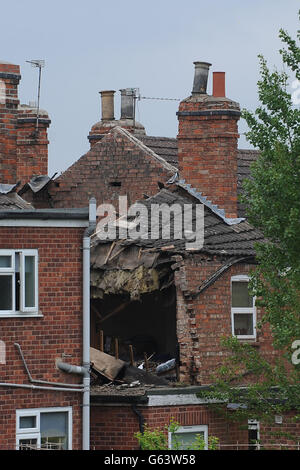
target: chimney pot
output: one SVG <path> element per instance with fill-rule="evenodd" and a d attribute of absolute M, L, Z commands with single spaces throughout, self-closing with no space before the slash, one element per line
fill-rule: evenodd
<path fill-rule="evenodd" d="M 225 72 L 213 72 L 213 96 L 216 97 L 225 97 Z"/>
<path fill-rule="evenodd" d="M 107 121 L 114 120 L 114 95 L 115 91 L 113 90 L 104 90 L 99 92 L 101 95 L 102 121 Z"/>
<path fill-rule="evenodd" d="M 134 89 L 130 88 L 125 88 L 127 89 L 122 89 L 120 90 L 121 96 L 121 119 L 134 119 L 134 101 L 135 93 Z"/>
<path fill-rule="evenodd" d="M 194 78 L 192 94 L 206 94 L 207 92 L 207 82 L 208 78 L 209 68 L 211 65 L 210 63 L 197 61 L 195 62 L 194 63 L 195 67 Z"/>

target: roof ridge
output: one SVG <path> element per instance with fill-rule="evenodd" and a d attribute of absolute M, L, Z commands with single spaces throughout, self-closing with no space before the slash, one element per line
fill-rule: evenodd
<path fill-rule="evenodd" d="M 183 179 L 179 179 L 175 184 L 184 189 L 190 194 L 200 201 L 203 204 L 210 209 L 214 213 L 220 217 L 227 225 L 233 225 L 238 224 L 245 221 L 245 218 L 227 218 L 225 214 L 225 210 L 218 207 L 218 205 L 214 204 L 205 196 L 200 192 L 199 192 L 193 187 L 189 184 Z"/>
<path fill-rule="evenodd" d="M 162 157 L 157 154 L 151 149 L 142 142 L 136 137 L 128 131 L 126 129 L 119 127 L 121 126 L 115 126 L 110 132 L 114 133 L 117 132 L 124 135 L 133 143 L 137 146 L 144 152 L 151 156 L 161 164 L 168 170 L 174 173 L 178 171 L 177 168 L 170 164 Z"/>

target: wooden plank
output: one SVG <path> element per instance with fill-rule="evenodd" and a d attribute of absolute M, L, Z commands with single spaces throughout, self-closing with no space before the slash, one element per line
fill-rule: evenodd
<path fill-rule="evenodd" d="M 111 261 L 115 258 L 121 253 L 125 250 L 126 247 L 123 247 L 119 250 L 109 258 L 109 261 Z"/>
<path fill-rule="evenodd" d="M 102 316 L 93 304 L 94 303 L 91 303 L 91 307 L 90 307 L 92 312 L 96 314 L 99 318 L 100 319 L 102 319 Z"/>
<path fill-rule="evenodd" d="M 125 362 L 119 359 L 115 359 L 114 357 L 107 354 L 94 348 L 90 348 L 90 359 L 92 364 L 92 368 L 93 368 L 98 372 L 107 378 L 113 381 L 124 366 Z"/>
<path fill-rule="evenodd" d="M 110 318 L 120 312 L 126 307 L 130 304 L 130 301 L 128 301 L 121 304 L 108 314 L 103 318 L 102 316 L 101 321 L 103 323 L 105 321 L 109 318 Z"/>
<path fill-rule="evenodd" d="M 117 359 L 118 361 L 119 357 L 119 347 L 118 338 L 115 338 L 115 359 Z"/>
<path fill-rule="evenodd" d="M 110 254 L 111 254 L 116 243 L 114 240 L 110 247 L 110 249 L 109 249 L 106 257 L 104 262 L 104 266 L 106 264 L 110 256 Z"/>
<path fill-rule="evenodd" d="M 133 367 L 134 363 L 134 359 L 133 350 L 133 346 L 131 345 L 129 345 L 130 361 L 130 363 Z"/>
<path fill-rule="evenodd" d="M 150 371 L 149 370 L 149 364 L 146 352 L 144 352 L 144 360 L 146 372 Z"/>
<path fill-rule="evenodd" d="M 100 351 L 103 352 L 104 350 L 104 335 L 103 330 L 100 330 Z"/>

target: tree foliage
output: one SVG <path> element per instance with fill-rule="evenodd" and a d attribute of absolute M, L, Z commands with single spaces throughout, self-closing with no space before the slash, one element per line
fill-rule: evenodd
<path fill-rule="evenodd" d="M 293 102 L 292 94 L 288 91 L 291 78 L 285 71 L 270 71 L 264 58 L 260 56 L 261 79 L 258 83 L 258 92 L 261 105 L 254 112 L 244 111 L 243 115 L 250 129 L 246 135 L 249 142 L 260 150 L 260 156 L 251 168 L 251 178 L 245 182 L 243 200 L 245 204 L 249 221 L 263 232 L 267 242 L 256 246 L 258 267 L 252 277 L 252 290 L 259 300 L 258 304 L 264 308 L 265 313 L 263 321 L 269 323 L 273 334 L 274 346 L 278 348 L 289 348 L 294 340 L 300 339 L 300 167 L 300 110 Z M 280 37 L 286 47 L 280 50 L 284 66 L 290 69 L 296 78 L 300 78 L 300 48 L 287 32 L 280 30 Z M 298 31 L 298 41 L 300 38 L 300 32 Z"/>
<path fill-rule="evenodd" d="M 207 397 L 240 404 L 234 416 L 241 419 L 266 419 L 270 416 L 274 420 L 274 415 L 288 410 L 300 410 L 300 365 L 291 362 L 293 342 L 300 339 L 300 109 L 295 103 L 290 87 L 293 82 L 300 88 L 300 71 L 300 30 L 297 34 L 297 40 L 292 39 L 288 33 L 281 29 L 279 35 L 284 45 L 280 51 L 283 63 L 283 70 L 270 70 L 264 57 L 259 55 L 260 71 L 260 79 L 258 83 L 259 107 L 253 112 L 244 109 L 242 114 L 250 129 L 246 134 L 248 141 L 261 152 L 251 169 L 251 178 L 244 183 L 244 194 L 242 200 L 245 205 L 249 222 L 263 233 L 266 242 L 256 245 L 258 264 L 251 276 L 250 286 L 253 294 L 257 297 L 256 303 L 264 312 L 260 327 L 267 323 L 272 335 L 274 347 L 279 354 L 276 361 L 269 363 L 253 346 L 241 343 L 235 338 L 226 339 L 224 344 L 231 352 L 230 356 L 215 378 L 215 386 L 203 394 Z M 255 385 L 248 384 L 246 388 L 238 386 L 250 375 L 256 378 Z"/>

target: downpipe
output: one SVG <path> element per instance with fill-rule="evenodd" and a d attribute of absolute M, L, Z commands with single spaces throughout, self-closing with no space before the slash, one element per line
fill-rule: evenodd
<path fill-rule="evenodd" d="M 33 379 L 26 362 L 20 345 L 18 343 L 14 343 L 14 345 L 18 350 L 21 358 L 28 377 L 29 381 L 34 384 L 41 384 L 57 386 L 61 386 L 66 388 L 68 387 L 72 388 L 76 388 L 83 387 L 83 384 L 72 384 L 59 382 L 55 382 L 40 380 Z"/>
<path fill-rule="evenodd" d="M 83 238 L 83 359 L 82 364 L 85 371 L 83 375 L 83 383 L 84 387 L 83 391 L 82 430 L 82 450 L 90 450 L 90 237 L 94 232 L 96 228 L 96 199 L 91 197 L 89 204 L 89 227 L 85 230 Z"/>
<path fill-rule="evenodd" d="M 83 238 L 83 323 L 83 338 L 83 349 L 82 366 L 77 366 L 61 362 L 58 363 L 58 367 L 68 373 L 82 374 L 83 378 L 83 391 L 82 414 L 82 450 L 90 450 L 90 236 L 94 233 L 96 226 L 96 199 L 91 197 L 89 205 L 89 227 L 85 230 Z"/>

